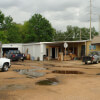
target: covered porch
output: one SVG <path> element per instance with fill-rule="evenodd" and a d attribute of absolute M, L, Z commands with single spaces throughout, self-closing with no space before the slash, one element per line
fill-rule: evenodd
<path fill-rule="evenodd" d="M 61 41 L 63 42 L 51 42 L 46 44 L 46 55 L 48 58 L 48 60 L 53 60 L 51 59 L 55 60 L 53 59 L 59 60 L 59 56 L 61 55 L 62 56 L 62 60 L 64 60 L 64 57 L 66 54 L 67 58 L 70 57 L 72 59 L 70 60 L 75 59 L 80 59 L 81 57 L 86 55 L 86 41 Z M 66 49 L 66 50 L 65 52 L 64 44 L 65 42 L 69 45 L 68 46 Z"/>

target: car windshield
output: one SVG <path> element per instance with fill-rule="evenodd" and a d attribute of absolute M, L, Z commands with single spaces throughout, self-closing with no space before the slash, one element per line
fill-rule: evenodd
<path fill-rule="evenodd" d="M 19 50 L 10 50 L 9 52 L 12 54 L 19 54 L 20 53 Z"/>

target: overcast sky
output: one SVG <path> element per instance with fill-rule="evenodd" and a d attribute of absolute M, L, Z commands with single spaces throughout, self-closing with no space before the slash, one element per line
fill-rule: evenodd
<path fill-rule="evenodd" d="M 13 17 L 14 21 L 18 23 L 24 23 L 24 21 L 26 21 L 31 18 L 31 16 L 35 14 L 35 13 L 39 13 L 43 15 L 45 18 L 49 20 L 53 27 L 57 29 L 58 30 L 64 31 L 66 30 L 66 26 L 69 25 L 83 27 L 89 27 L 89 4 L 90 6 L 89 1 L 91 0 L 0 0 L 0 9 L 6 16 L 11 15 L 9 16 Z M 100 0 L 92 0 L 92 26 L 94 26 L 98 32 L 99 28 L 99 16 L 100 12 L 99 8 L 100 10 L 99 4 L 100 6 Z"/>

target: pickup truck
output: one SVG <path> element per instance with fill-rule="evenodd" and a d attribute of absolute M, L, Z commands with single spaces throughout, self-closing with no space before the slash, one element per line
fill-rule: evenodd
<path fill-rule="evenodd" d="M 86 65 L 87 64 L 92 63 L 90 64 L 94 63 L 98 64 L 100 61 L 100 51 L 92 51 L 94 52 L 89 52 L 91 53 L 87 56 L 84 56 L 82 59 L 83 63 L 84 61 Z"/>
<path fill-rule="evenodd" d="M 10 59 L 4 58 L 0 58 L 0 70 L 4 72 L 9 70 L 7 69 L 10 68 L 11 64 L 10 63 Z"/>
<path fill-rule="evenodd" d="M 12 61 L 18 60 L 16 61 L 20 60 L 24 61 L 25 57 L 25 54 L 20 53 L 20 51 L 18 50 L 9 50 L 9 51 L 6 55 L 7 59 L 8 58 Z"/>

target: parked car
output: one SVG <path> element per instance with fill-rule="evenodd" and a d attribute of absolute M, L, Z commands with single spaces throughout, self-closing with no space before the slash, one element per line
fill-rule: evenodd
<path fill-rule="evenodd" d="M 10 60 L 11 59 L 4 58 L 0 58 L 0 67 L 1 71 L 8 71 L 8 67 L 9 69 L 11 67 Z"/>
<path fill-rule="evenodd" d="M 94 63 L 98 64 L 100 61 L 100 51 L 92 51 L 94 52 L 89 52 L 91 53 L 87 56 L 84 56 L 82 60 L 84 62 L 86 63 L 84 64 Z"/>
<path fill-rule="evenodd" d="M 19 52 L 21 51 L 17 50 L 9 50 L 9 51 L 6 55 L 7 58 L 11 59 L 11 61 L 13 61 L 18 60 L 16 61 L 20 60 L 24 61 L 25 57 L 25 54 Z"/>

